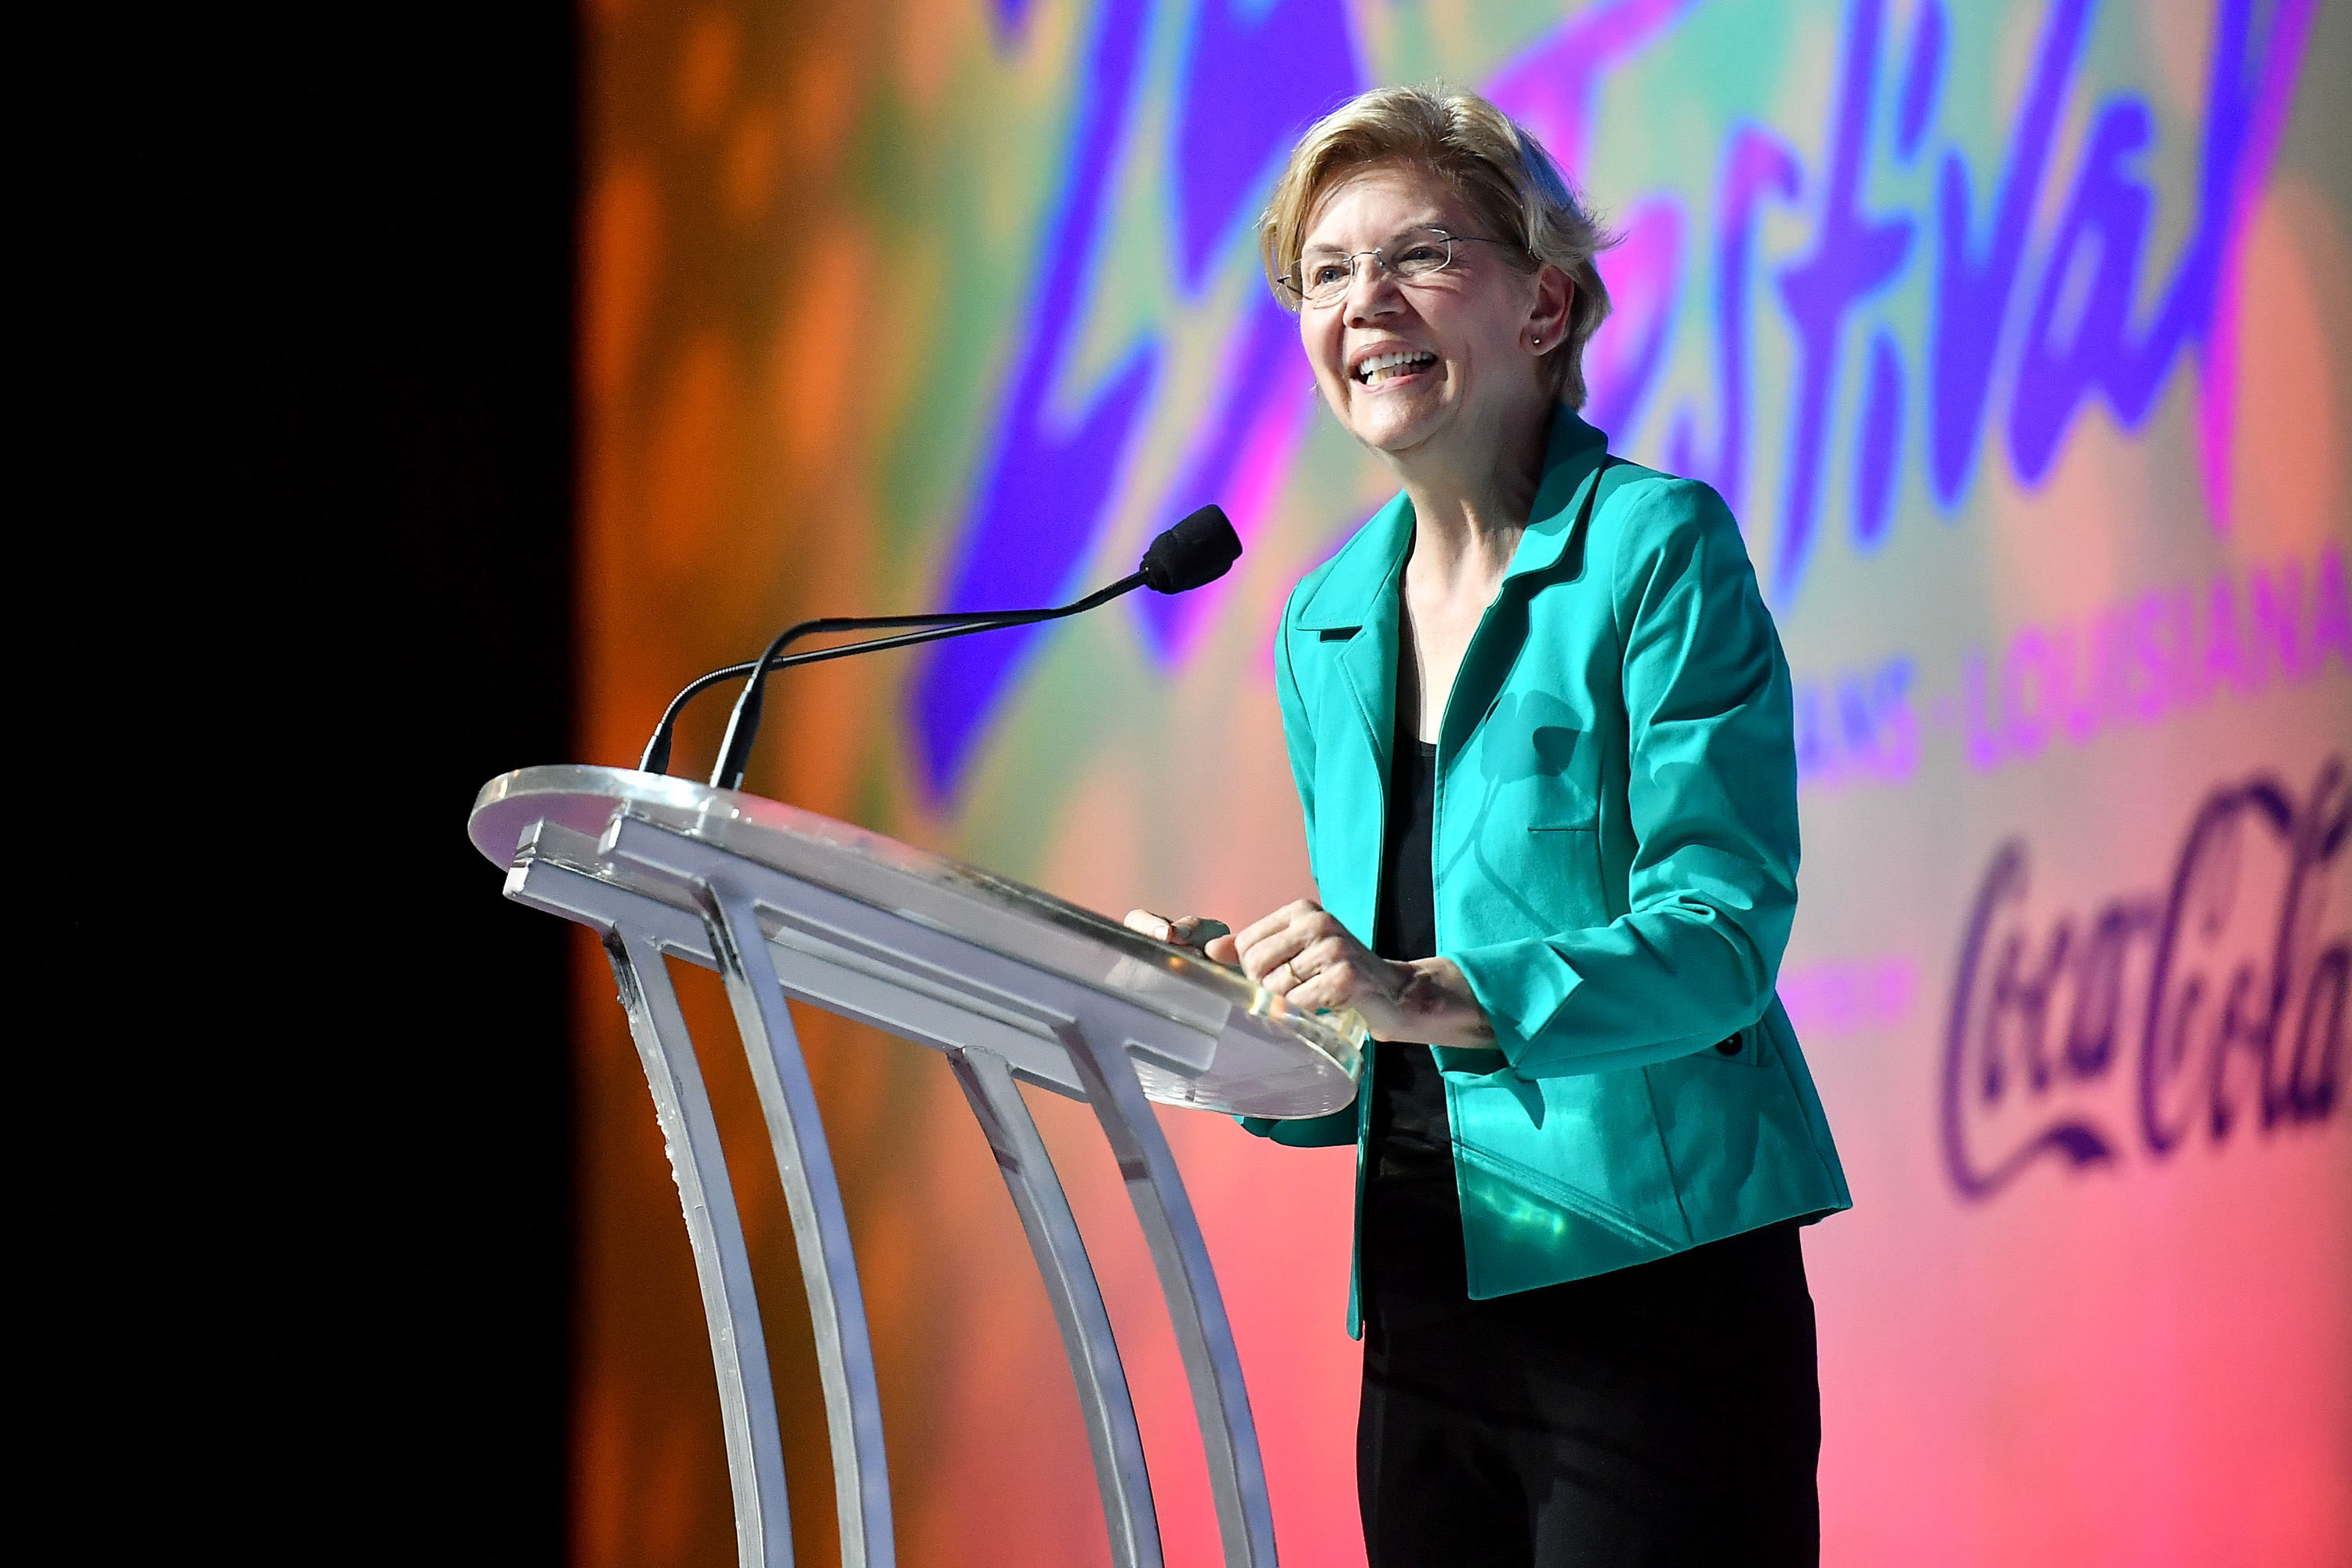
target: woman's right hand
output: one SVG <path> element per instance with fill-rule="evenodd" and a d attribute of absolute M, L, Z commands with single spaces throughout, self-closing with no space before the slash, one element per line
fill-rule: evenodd
<path fill-rule="evenodd" d="M 1170 918 L 1146 910 L 1129 910 L 1123 924 L 1150 938 L 1202 951 L 1211 961 L 1241 969 L 1255 981 L 1306 1009 L 1320 1012 L 1353 1009 L 1378 1037 L 1454 1047 L 1494 1046 L 1494 1029 L 1457 965 L 1446 958 L 1393 962 L 1377 957 L 1313 900 L 1298 900 L 1235 934 L 1220 922 L 1195 916 Z"/>
<path fill-rule="evenodd" d="M 1201 951 L 1213 962 L 1238 967 L 1239 956 L 1230 928 L 1221 921 L 1199 916 L 1168 917 L 1146 910 L 1131 910 L 1122 922 L 1129 928 L 1157 940 Z"/>

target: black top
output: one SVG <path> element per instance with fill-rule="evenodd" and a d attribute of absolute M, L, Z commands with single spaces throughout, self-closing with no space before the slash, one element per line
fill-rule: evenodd
<path fill-rule="evenodd" d="M 1463 1231 L 1444 1088 L 1430 1050 L 1424 1044 L 1379 1042 L 1375 1057 L 1362 1220 L 1361 1255 L 1367 1311 L 1390 1329 L 1434 1321 L 1468 1308 Z M 1437 747 L 1419 740 L 1418 670 L 1410 633 L 1400 637 L 1400 670 L 1374 947 L 1379 956 L 1397 961 L 1433 957 L 1436 954 L 1432 844 Z"/>

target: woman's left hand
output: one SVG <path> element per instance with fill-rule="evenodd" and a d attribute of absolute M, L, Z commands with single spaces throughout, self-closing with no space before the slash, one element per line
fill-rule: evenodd
<path fill-rule="evenodd" d="M 1299 900 L 1228 938 L 1218 938 L 1206 947 L 1210 957 L 1238 963 L 1251 978 L 1300 1008 L 1312 1011 L 1356 1010 L 1376 1038 L 1456 1047 L 1493 1046 L 1493 1030 L 1459 969 L 1447 959 L 1434 958 L 1402 962 L 1384 960 L 1366 948 L 1340 922 L 1312 900 Z"/>

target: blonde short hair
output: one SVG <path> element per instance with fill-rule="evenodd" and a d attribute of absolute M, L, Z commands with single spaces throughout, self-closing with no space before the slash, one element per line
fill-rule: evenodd
<path fill-rule="evenodd" d="M 1260 222 L 1261 256 L 1269 284 L 1293 310 L 1298 300 L 1280 286 L 1299 263 L 1306 225 L 1317 203 L 1339 180 L 1367 167 L 1391 163 L 1423 169 L 1445 181 L 1521 272 L 1548 263 L 1567 274 L 1575 286 L 1566 341 L 1545 358 L 1556 395 L 1576 409 L 1587 397 L 1580 360 L 1585 345 L 1611 309 L 1607 290 L 1593 262 L 1596 254 L 1616 242 L 1583 206 L 1558 165 L 1536 138 L 1482 97 L 1400 85 L 1366 92 L 1317 121 L 1296 145 Z"/>

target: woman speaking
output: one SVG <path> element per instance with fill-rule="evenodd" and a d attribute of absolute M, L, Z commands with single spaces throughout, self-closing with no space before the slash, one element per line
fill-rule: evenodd
<path fill-rule="evenodd" d="M 1797 1227 L 1851 1203 L 1822 1111 L 1773 983 L 1794 912 L 1799 853 L 1790 675 L 1733 518 L 1710 488 L 1617 460 L 1582 420 L 1581 351 L 1608 306 L 1592 258 L 1603 238 L 1541 146 L 1483 99 L 1393 88 L 1363 95 L 1312 127 L 1294 151 L 1261 226 L 1265 272 L 1298 321 L 1320 393 L 1344 427 L 1394 470 L 1402 490 L 1291 594 L 1276 641 L 1277 691 L 1319 900 L 1300 900 L 1206 948 L 1300 1006 L 1357 1010 L 1375 1038 L 1355 1106 L 1319 1121 L 1244 1123 L 1283 1144 L 1357 1143 L 1360 1176 L 1351 1326 L 1365 1341 L 1358 1447 L 1360 1497 L 1370 1567 L 1816 1562 L 1819 1405 L 1813 1321 Z M 1177 942 L 1198 927 L 1137 910 L 1129 923 Z"/>

